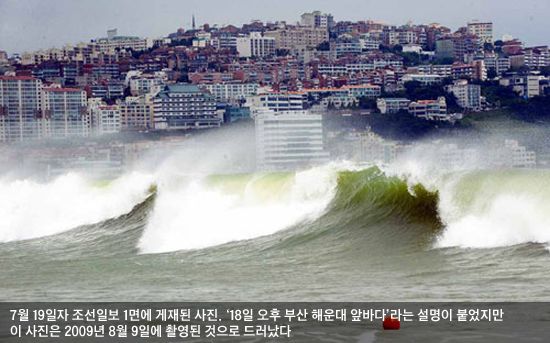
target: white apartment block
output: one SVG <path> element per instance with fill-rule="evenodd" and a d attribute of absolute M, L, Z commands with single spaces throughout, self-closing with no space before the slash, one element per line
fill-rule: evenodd
<path fill-rule="evenodd" d="M 335 43 L 335 49 L 337 57 L 346 56 L 344 55 L 353 54 L 360 54 L 362 51 L 362 46 L 360 40 L 356 39 L 358 40 L 348 39 L 350 40 L 340 40 Z"/>
<path fill-rule="evenodd" d="M 416 117 L 428 120 L 442 121 L 446 121 L 450 119 L 447 113 L 447 108 L 446 101 L 444 97 L 440 97 L 436 100 L 421 100 L 409 103 L 408 112 Z"/>
<path fill-rule="evenodd" d="M 324 150 L 324 140 L 322 116 L 318 114 L 312 114 L 306 111 L 287 111 L 277 113 L 273 111 L 263 109 L 255 112 L 254 117 L 255 123 L 257 168 L 261 170 L 285 170 L 314 165 L 328 161 L 329 154 Z"/>
<path fill-rule="evenodd" d="M 152 40 L 131 36 L 118 36 L 116 29 L 108 31 L 108 37 L 102 38 L 97 39 L 96 43 L 98 46 L 101 52 L 113 54 L 116 49 L 131 49 L 135 51 L 140 51 L 145 50 L 151 47 L 153 42 Z"/>
<path fill-rule="evenodd" d="M 444 77 L 451 77 L 452 75 L 452 65 L 422 65 L 415 67 L 414 67 L 410 69 L 415 69 L 417 70 L 419 74 L 427 74 L 438 75 Z"/>
<path fill-rule="evenodd" d="M 360 37 L 360 42 L 362 50 L 368 51 L 373 50 L 378 50 L 382 42 L 381 40 L 375 37 L 373 37 L 368 34 L 362 34 Z"/>
<path fill-rule="evenodd" d="M 43 129 L 42 112 L 42 84 L 41 80 L 25 76 L 0 76 L 0 124 L 3 131 L 0 136 L 5 141 L 22 141 L 30 139 L 42 138 L 44 133 Z"/>
<path fill-rule="evenodd" d="M 483 60 L 484 60 L 485 66 L 487 70 L 492 69 L 496 72 L 497 75 L 501 75 L 503 73 L 511 69 L 511 63 L 509 58 L 507 57 L 501 57 L 495 54 L 490 54 L 485 56 Z"/>
<path fill-rule="evenodd" d="M 207 90 L 208 90 L 217 101 L 227 101 L 232 102 L 246 100 L 246 98 L 257 94 L 259 86 L 257 83 L 216 83 L 214 84 L 206 84 L 199 86 Z"/>
<path fill-rule="evenodd" d="M 110 106 L 104 105 L 100 106 L 94 110 L 95 121 L 97 125 L 96 129 L 98 134 L 102 134 L 117 133 L 121 131 L 121 121 L 120 110 L 118 106 L 114 105 Z"/>
<path fill-rule="evenodd" d="M 438 84 L 442 82 L 444 78 L 443 76 L 435 74 L 405 74 L 402 79 L 403 83 L 408 82 L 416 81 L 422 84 L 423 85 L 429 85 Z"/>
<path fill-rule="evenodd" d="M 147 75 L 143 75 L 141 76 L 133 77 L 129 79 L 129 83 L 130 93 L 134 96 L 144 95 L 148 93 L 160 91 L 161 87 L 165 83 L 165 79 L 161 76 Z"/>
<path fill-rule="evenodd" d="M 262 108 L 266 108 L 275 112 L 292 111 L 297 111 L 304 110 L 305 108 L 307 97 L 305 92 L 286 92 L 284 93 L 272 92 L 252 96 L 247 98 L 247 104 L 251 109 Z"/>
<path fill-rule="evenodd" d="M 377 101 L 377 107 L 382 114 L 387 114 L 396 113 L 403 110 L 407 111 L 409 104 L 412 102 L 408 99 L 404 98 L 378 98 Z"/>
<path fill-rule="evenodd" d="M 467 80 L 456 80 L 453 84 L 446 87 L 446 90 L 451 93 L 453 93 L 457 100 L 458 105 L 463 108 L 468 110 L 472 110 L 476 111 L 481 109 L 481 86 L 477 85 L 469 84 Z"/>
<path fill-rule="evenodd" d="M 42 108 L 44 128 L 44 136 L 53 138 L 82 137 L 89 135 L 89 128 L 87 122 L 87 96 L 84 90 L 73 88 L 67 88 L 54 87 L 50 88 L 45 88 L 42 93 Z"/>
<path fill-rule="evenodd" d="M 270 56 L 275 54 L 276 47 L 275 38 L 267 36 L 262 36 L 261 32 L 251 32 L 248 37 L 237 37 L 236 44 L 237 50 L 240 56 L 245 58 L 252 57 L 263 57 Z"/>
<path fill-rule="evenodd" d="M 536 69 L 542 68 L 550 66 L 550 52 L 548 46 L 540 46 L 534 47 L 524 49 L 525 65 L 531 68 Z"/>

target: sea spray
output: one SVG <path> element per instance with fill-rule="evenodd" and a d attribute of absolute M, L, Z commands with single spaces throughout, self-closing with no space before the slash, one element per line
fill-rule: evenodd
<path fill-rule="evenodd" d="M 152 180 L 151 175 L 136 173 L 130 173 L 108 183 L 101 185 L 76 173 L 69 173 L 55 179 L 48 183 L 40 183 L 30 180 L 0 181 L 0 242 L 6 242 L 36 238 L 56 234 L 84 225 L 97 223 L 127 213 L 134 206 L 146 199 Z"/>
<path fill-rule="evenodd" d="M 440 204 L 440 213 L 444 221 L 445 229 L 437 240 L 436 247 L 488 248 L 509 246 L 526 243 L 550 243 L 550 176 L 547 171 L 505 171 L 496 171 L 472 172 L 462 176 L 458 182 L 454 182 L 452 187 L 446 187 L 444 200 Z"/>
<path fill-rule="evenodd" d="M 273 175 L 256 175 L 250 178 L 235 179 L 227 176 L 227 182 L 231 187 L 223 183 L 224 177 L 218 178 L 217 182 L 209 182 L 206 178 L 193 180 L 189 182 L 182 180 L 178 187 L 172 181 L 169 188 L 165 183 L 159 181 L 159 189 L 153 212 L 138 245 L 141 253 L 158 253 L 179 250 L 201 249 L 234 241 L 251 239 L 271 234 L 290 227 L 295 224 L 317 218 L 330 202 L 334 195 L 339 168 L 332 165 L 321 167 L 294 173 L 281 173 Z M 234 187 L 240 181 L 242 187 Z"/>

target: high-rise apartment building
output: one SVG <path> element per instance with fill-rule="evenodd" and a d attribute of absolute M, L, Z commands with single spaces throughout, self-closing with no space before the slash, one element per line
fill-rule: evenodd
<path fill-rule="evenodd" d="M 45 136 L 54 138 L 77 137 L 87 136 L 89 132 L 86 118 L 87 114 L 87 99 L 85 91 L 77 88 L 57 88 L 45 88 L 42 93 L 42 108 Z"/>
<path fill-rule="evenodd" d="M 306 111 L 292 111 L 276 112 L 266 109 L 261 109 L 254 112 L 255 123 L 257 168 L 261 170 L 285 170 L 319 164 L 327 161 L 329 156 L 324 147 L 324 141 L 322 115 L 312 114 Z"/>
<path fill-rule="evenodd" d="M 41 100 L 42 84 L 41 80 L 27 76 L 0 76 L 0 128 L 3 132 L 0 136 L 5 141 L 21 141 L 29 139 L 40 138 L 43 136 L 41 105 Z"/>

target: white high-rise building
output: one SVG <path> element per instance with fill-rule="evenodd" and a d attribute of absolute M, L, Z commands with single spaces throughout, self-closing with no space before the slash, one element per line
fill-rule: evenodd
<path fill-rule="evenodd" d="M 447 86 L 446 90 L 449 92 L 454 94 L 457 100 L 458 105 L 464 109 L 473 110 L 481 110 L 481 86 L 472 84 L 469 84 L 467 80 L 457 80 L 451 85 Z"/>
<path fill-rule="evenodd" d="M 43 86 L 41 80 L 32 77 L 24 76 L 0 76 L 0 131 L 1 129 L 0 138 L 3 141 L 22 141 L 30 139 L 42 138 L 44 134 L 43 129 L 43 123 L 41 110 L 42 90 Z"/>
<path fill-rule="evenodd" d="M 290 111 L 299 111 L 305 109 L 307 98 L 307 94 L 304 92 L 288 92 L 284 93 L 274 92 L 266 92 L 253 96 L 249 96 L 247 99 L 248 106 L 252 108 L 266 108 L 275 112 Z"/>
<path fill-rule="evenodd" d="M 275 38 L 271 37 L 265 37 L 259 32 L 251 32 L 248 37 L 237 37 L 237 50 L 240 57 L 264 57 L 272 55 L 275 53 Z"/>
<path fill-rule="evenodd" d="M 45 133 L 45 136 L 54 138 L 77 137 L 82 137 L 87 136 L 89 132 L 89 128 L 87 124 L 87 98 L 86 93 L 83 89 L 71 88 L 52 87 L 50 88 L 44 88 L 42 94 L 42 102 Z"/>
<path fill-rule="evenodd" d="M 322 115 L 312 114 L 307 111 L 296 111 L 276 112 L 263 108 L 254 111 L 256 142 L 256 152 L 257 168 L 261 170 L 286 170 L 320 164 L 328 161 L 329 155 L 324 148 L 324 141 Z"/>

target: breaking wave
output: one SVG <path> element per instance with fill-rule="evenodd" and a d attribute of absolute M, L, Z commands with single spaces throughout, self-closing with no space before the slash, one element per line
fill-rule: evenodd
<path fill-rule="evenodd" d="M 45 184 L 25 180 L 0 182 L 0 242 L 24 240 L 57 234 L 87 225 L 90 232 L 94 232 L 93 224 L 102 223 L 95 232 L 98 236 L 105 234 L 106 226 L 124 226 L 129 217 L 137 217 L 134 245 L 140 254 L 153 254 L 184 250 L 197 250 L 233 242 L 273 236 L 273 245 L 306 243 L 310 240 L 322 241 L 327 246 L 337 244 L 342 246 L 363 245 L 375 249 L 393 249 L 406 246 L 414 249 L 447 248 L 496 248 L 528 243 L 548 244 L 550 239 L 550 174 L 546 171 L 472 171 L 446 174 L 433 177 L 393 174 L 376 167 L 359 167 L 353 165 L 331 164 L 294 173 L 193 176 L 173 174 L 169 175 L 129 174 L 106 184 L 99 184 L 76 174 L 68 174 Z M 112 231 L 120 235 L 128 234 L 123 228 Z M 123 239 L 114 235 L 108 239 Z"/>
<path fill-rule="evenodd" d="M 444 220 L 445 229 L 436 242 L 436 247 L 487 248 L 503 247 L 527 243 L 550 243 L 550 174 L 546 171 L 500 171 L 498 172 L 475 172 L 462 177 L 447 191 L 441 201 L 440 208 L 441 215 Z"/>
<path fill-rule="evenodd" d="M 245 240 L 272 234 L 296 224 L 311 221 L 320 215 L 333 198 L 336 186 L 337 171 L 334 167 L 326 166 L 292 174 L 279 174 L 209 177 L 199 180 L 159 183 L 156 202 L 148 224 L 139 242 L 140 251 L 144 253 L 155 253 L 179 250 L 199 249 L 234 241 Z"/>
<path fill-rule="evenodd" d="M 128 212 L 138 203 L 144 201 L 148 194 L 152 179 L 149 175 L 137 173 L 131 173 L 113 181 L 100 183 L 74 173 L 70 173 L 59 177 L 48 183 L 41 183 L 30 180 L 0 181 L 0 242 L 6 242 L 30 239 L 57 234 L 84 225 L 94 224 L 120 215 Z"/>

